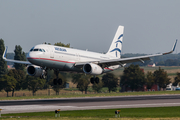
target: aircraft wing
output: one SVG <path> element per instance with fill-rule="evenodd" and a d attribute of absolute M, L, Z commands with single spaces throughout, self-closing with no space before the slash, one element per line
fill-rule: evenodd
<path fill-rule="evenodd" d="M 171 51 L 164 53 L 149 55 L 144 56 L 132 57 L 127 58 L 113 59 L 109 60 L 97 61 L 92 61 L 88 63 L 93 63 L 101 65 L 105 67 L 107 67 L 115 65 L 121 65 L 123 67 L 125 64 L 135 62 L 139 62 L 139 61 L 143 63 L 145 63 L 143 62 L 147 60 L 151 60 L 150 58 L 152 57 L 164 55 L 172 53 L 175 49 L 177 42 L 177 40 L 176 40 L 173 47 Z M 76 63 L 75 66 L 79 67 L 87 63 L 89 62 L 87 62 L 85 63 Z"/>
<path fill-rule="evenodd" d="M 22 61 L 9 59 L 6 58 L 6 55 L 8 47 L 6 47 L 4 52 L 3 55 L 3 59 L 8 62 L 12 62 L 17 63 L 30 65 L 31 63 L 27 61 Z"/>
<path fill-rule="evenodd" d="M 176 40 L 173 47 L 171 51 L 164 53 L 150 55 L 142 56 L 135 57 L 125 58 L 111 60 L 107 60 L 98 62 L 98 64 L 104 64 L 106 66 L 119 65 L 124 66 L 124 64 L 135 62 L 139 62 L 139 61 L 143 63 L 144 63 L 144 61 L 148 60 L 152 60 L 150 58 L 152 57 L 164 55 L 169 54 L 173 52 L 174 52 L 177 42 L 177 40 Z"/>

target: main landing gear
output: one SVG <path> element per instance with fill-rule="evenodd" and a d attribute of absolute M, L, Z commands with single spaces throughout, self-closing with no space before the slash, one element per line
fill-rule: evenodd
<path fill-rule="evenodd" d="M 97 77 L 92 77 L 90 80 L 90 81 L 93 85 L 94 83 L 98 84 L 99 82 L 99 78 Z"/>
<path fill-rule="evenodd" d="M 58 78 L 59 71 L 58 70 L 54 70 L 55 73 L 57 78 L 53 80 L 53 84 L 56 85 L 62 85 L 62 79 L 60 78 Z"/>

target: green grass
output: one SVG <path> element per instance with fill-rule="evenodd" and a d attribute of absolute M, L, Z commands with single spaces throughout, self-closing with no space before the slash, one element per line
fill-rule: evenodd
<path fill-rule="evenodd" d="M 57 95 L 47 96 L 49 95 L 41 96 L 30 96 L 14 97 L 1 97 L 0 100 L 13 100 L 28 99 L 44 99 L 59 98 L 65 98 L 80 97 L 101 97 L 116 96 L 124 96 L 139 95 L 165 95 L 170 94 L 168 95 L 175 94 L 180 94 L 180 91 L 149 91 L 147 92 L 122 92 L 124 93 L 118 92 L 104 93 L 88 94 L 63 94 Z"/>
<path fill-rule="evenodd" d="M 115 116 L 115 110 L 121 110 L 120 114 L 121 118 L 172 118 L 177 117 L 175 118 L 180 118 L 180 106 L 176 107 L 162 107 L 144 108 L 130 108 L 114 109 L 110 109 L 92 110 L 85 110 L 67 111 L 60 111 L 61 118 L 62 117 L 66 117 L 71 119 L 80 118 L 97 118 L 101 119 L 108 118 L 114 118 Z M 35 118 L 54 118 L 55 114 L 53 110 L 52 112 L 45 112 L 27 113 L 7 114 L 3 114 L 2 116 L 3 118 L 8 117 L 8 118 L 11 116 L 16 117 L 20 116 L 22 119 L 22 117 Z"/>
<path fill-rule="evenodd" d="M 168 76 L 176 76 L 178 74 L 176 73 L 168 73 Z"/>

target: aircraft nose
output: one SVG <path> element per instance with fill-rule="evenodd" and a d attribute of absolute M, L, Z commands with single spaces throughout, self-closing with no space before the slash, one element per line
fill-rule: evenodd
<path fill-rule="evenodd" d="M 35 54 L 31 52 L 29 52 L 26 57 L 27 59 L 31 59 L 35 57 Z"/>

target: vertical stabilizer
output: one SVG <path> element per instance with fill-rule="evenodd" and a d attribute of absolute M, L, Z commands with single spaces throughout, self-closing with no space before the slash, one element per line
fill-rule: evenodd
<path fill-rule="evenodd" d="M 119 26 L 113 40 L 109 49 L 107 53 L 106 54 L 110 56 L 120 58 L 121 56 L 122 45 L 123 39 L 124 26 Z"/>

